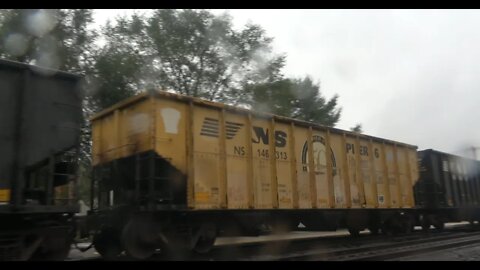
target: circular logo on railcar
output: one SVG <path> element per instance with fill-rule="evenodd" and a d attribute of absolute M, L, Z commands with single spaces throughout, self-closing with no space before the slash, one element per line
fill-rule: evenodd
<path fill-rule="evenodd" d="M 315 171 L 316 175 L 321 173 L 321 168 L 327 166 L 327 153 L 325 141 L 323 137 L 317 135 L 313 135 L 312 138 L 313 156 Z M 302 157 L 303 171 L 310 171 L 307 165 L 308 155 L 308 141 L 305 141 L 302 151 Z M 334 153 L 330 147 L 330 153 L 332 164 L 332 175 L 334 176 L 337 174 L 336 161 Z"/>

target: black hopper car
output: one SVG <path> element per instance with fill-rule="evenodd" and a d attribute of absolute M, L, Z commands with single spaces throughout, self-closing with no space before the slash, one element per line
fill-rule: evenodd
<path fill-rule="evenodd" d="M 414 187 L 414 194 L 417 208 L 419 213 L 422 218 L 420 224 L 426 229 L 432 226 L 438 229 L 442 229 L 445 222 L 469 221 L 472 223 L 476 221 L 480 221 L 480 162 L 475 160 L 446 153 L 430 149 L 426 150 L 418 151 L 419 165 L 419 180 Z"/>
<path fill-rule="evenodd" d="M 81 77 L 68 73 L 0 59 L 0 151 L 0 237 L 0 260 L 26 260 L 30 259 L 47 260 L 64 260 L 68 254 L 75 234 L 74 215 L 79 209 L 76 197 L 76 178 L 80 129 L 82 122 L 82 92 L 80 84 Z"/>

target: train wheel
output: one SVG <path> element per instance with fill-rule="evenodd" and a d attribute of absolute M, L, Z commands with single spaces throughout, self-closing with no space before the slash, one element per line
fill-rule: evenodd
<path fill-rule="evenodd" d="M 435 216 L 437 217 L 434 217 L 433 225 L 436 230 L 439 231 L 443 231 L 445 226 L 444 218 L 440 216 Z"/>
<path fill-rule="evenodd" d="M 55 244 L 49 251 L 45 257 L 47 259 L 45 260 L 63 261 L 67 258 L 70 251 L 72 242 L 70 238 L 66 237 L 67 238 L 61 238 L 54 240 Z"/>
<path fill-rule="evenodd" d="M 379 234 L 380 230 L 380 226 L 378 225 L 370 225 L 368 228 L 368 229 L 372 235 L 376 235 Z"/>
<path fill-rule="evenodd" d="M 301 219 L 301 223 L 309 230 L 332 231 L 336 231 L 339 226 L 340 220 L 342 215 L 336 212 L 332 213 L 312 214 L 305 216 Z M 350 226 L 347 224 L 348 228 L 353 226 Z"/>
<path fill-rule="evenodd" d="M 297 229 L 299 224 L 299 222 L 298 220 L 290 219 L 287 218 L 283 220 L 281 219 L 275 219 L 272 223 L 272 232 L 276 234 L 287 233 Z"/>
<path fill-rule="evenodd" d="M 468 221 L 471 227 L 474 228 L 475 226 L 475 220 L 473 219 L 469 219 L 469 221 Z"/>
<path fill-rule="evenodd" d="M 381 230 L 384 235 L 391 236 L 398 234 L 403 232 L 404 228 L 402 225 L 401 216 L 396 214 L 387 218 L 383 223 L 381 227 Z"/>
<path fill-rule="evenodd" d="M 67 258 L 71 248 L 72 241 L 71 237 L 66 236 L 64 237 L 59 236 L 61 237 L 56 237 L 48 238 L 41 244 L 41 248 L 32 256 L 32 260 L 51 261 L 62 261 Z"/>
<path fill-rule="evenodd" d="M 402 221 L 403 229 L 404 233 L 412 233 L 414 230 L 414 223 L 413 219 L 410 215 L 406 215 L 404 216 L 403 217 L 403 223 Z"/>
<path fill-rule="evenodd" d="M 121 253 L 123 251 L 121 243 L 119 239 L 119 233 L 112 227 L 102 229 L 99 233 L 95 234 L 93 241 L 93 246 L 94 244 L 95 249 L 101 256 L 107 260 L 113 260 L 117 258 Z"/>
<path fill-rule="evenodd" d="M 161 241 L 160 246 L 161 251 L 164 256 L 169 259 L 177 261 L 182 260 L 188 260 L 191 258 L 191 254 L 194 247 L 191 242 L 191 237 L 183 234 L 179 234 L 175 232 L 168 232 L 164 235 L 165 239 Z"/>
<path fill-rule="evenodd" d="M 202 224 L 195 237 L 197 238 L 193 248 L 194 251 L 201 254 L 207 253 L 211 250 L 214 245 L 216 238 L 217 234 L 217 230 L 215 225 L 211 223 L 205 223 L 207 224 Z"/>
<path fill-rule="evenodd" d="M 132 220 L 123 228 L 122 233 L 122 242 L 126 252 L 128 255 L 135 259 L 142 260 L 146 259 L 150 257 L 155 253 L 156 249 L 155 241 L 148 235 L 151 230 L 149 230 L 141 225 L 145 223 L 139 223 Z M 148 239 L 153 240 L 148 242 Z"/>
<path fill-rule="evenodd" d="M 351 236 L 355 237 L 359 237 L 360 235 L 360 230 L 356 228 L 348 228 L 348 230 Z"/>
<path fill-rule="evenodd" d="M 395 232 L 394 231 L 391 227 L 391 226 L 384 224 L 381 228 L 381 232 L 383 235 L 390 236 L 394 235 Z"/>
<path fill-rule="evenodd" d="M 422 215 L 421 220 L 421 226 L 423 231 L 426 232 L 430 229 L 431 224 L 430 219 L 428 215 Z"/>
<path fill-rule="evenodd" d="M 367 228 L 373 236 L 379 234 L 382 223 L 382 222 L 379 215 L 377 214 L 371 214 L 368 216 L 370 216 Z"/>

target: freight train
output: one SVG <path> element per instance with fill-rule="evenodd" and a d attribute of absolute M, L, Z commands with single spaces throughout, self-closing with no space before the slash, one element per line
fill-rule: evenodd
<path fill-rule="evenodd" d="M 81 77 L 68 73 L 42 68 L 0 59 L 0 225 L 0 260 L 25 260 L 29 259 L 48 260 L 63 260 L 68 255 L 75 231 L 74 214 L 79 211 L 75 194 L 75 190 L 80 127 L 83 120 L 81 103 L 83 98 L 80 83 Z"/>
<path fill-rule="evenodd" d="M 218 235 L 258 235 L 263 233 L 295 230 L 301 222 L 310 230 L 334 230 L 346 227 L 354 237 L 367 228 L 372 233 L 407 233 L 419 224 L 426 230 L 432 226 L 441 231 L 446 221 L 480 221 L 480 162 L 432 150 L 418 151 L 416 146 L 288 118 L 160 91 L 150 91 L 125 100 L 92 116 L 92 158 L 91 209 L 84 221 L 73 216 L 79 211 L 76 186 L 79 139 L 82 118 L 80 76 L 2 60 L 0 66 L 0 176 L 0 260 L 31 259 L 63 260 L 68 254 L 79 222 L 93 238 L 92 246 L 105 258 L 114 259 L 124 252 L 136 259 L 146 259 L 159 249 L 163 252 L 195 251 L 203 254 L 211 249 Z"/>
<path fill-rule="evenodd" d="M 441 230 L 447 221 L 479 220 L 478 162 L 430 150 L 418 152 L 416 146 L 273 115 L 253 112 L 249 110 L 171 93 L 152 91 L 125 100 L 93 116 L 92 121 L 93 150 L 92 209 L 89 215 L 90 225 L 96 232 L 93 243 L 97 251 L 106 258 L 114 258 L 124 251 L 135 259 L 146 259 L 157 250 L 194 250 L 201 253 L 210 251 L 218 234 L 235 232 L 241 235 L 257 235 L 263 231 L 288 231 L 296 228 L 300 222 L 311 230 L 334 230 L 344 226 L 354 237 L 366 228 L 373 233 L 407 233 L 418 224 L 427 229 L 432 226 Z"/>

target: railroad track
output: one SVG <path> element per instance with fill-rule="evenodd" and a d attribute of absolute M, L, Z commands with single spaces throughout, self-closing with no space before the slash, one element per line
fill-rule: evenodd
<path fill-rule="evenodd" d="M 355 238 L 348 236 L 321 236 L 297 239 L 278 239 L 261 242 L 224 244 L 215 246 L 210 253 L 203 255 L 192 253 L 186 253 L 176 252 L 169 255 L 159 253 L 154 255 L 150 260 L 156 261 L 169 260 L 193 260 L 200 261 L 211 260 L 215 261 L 230 260 L 259 260 L 263 261 L 286 260 L 387 260 L 420 253 L 480 243 L 480 232 L 473 232 L 470 226 L 458 226 L 442 232 L 433 232 L 427 233 L 416 231 L 410 234 L 387 237 L 383 235 L 371 235 L 365 234 Z M 100 256 L 77 259 L 75 260 L 101 260 Z M 131 260 L 124 255 L 118 260 Z"/>
<path fill-rule="evenodd" d="M 457 233 L 439 236 L 439 235 L 428 238 L 412 239 L 404 239 L 398 242 L 394 242 L 390 241 L 368 245 L 363 247 L 340 250 L 316 250 L 305 252 L 293 253 L 278 260 L 317 260 L 340 261 L 358 261 L 373 260 L 377 261 L 392 260 L 411 255 L 415 255 L 464 246 L 480 243 L 480 232 L 472 233 Z"/>

